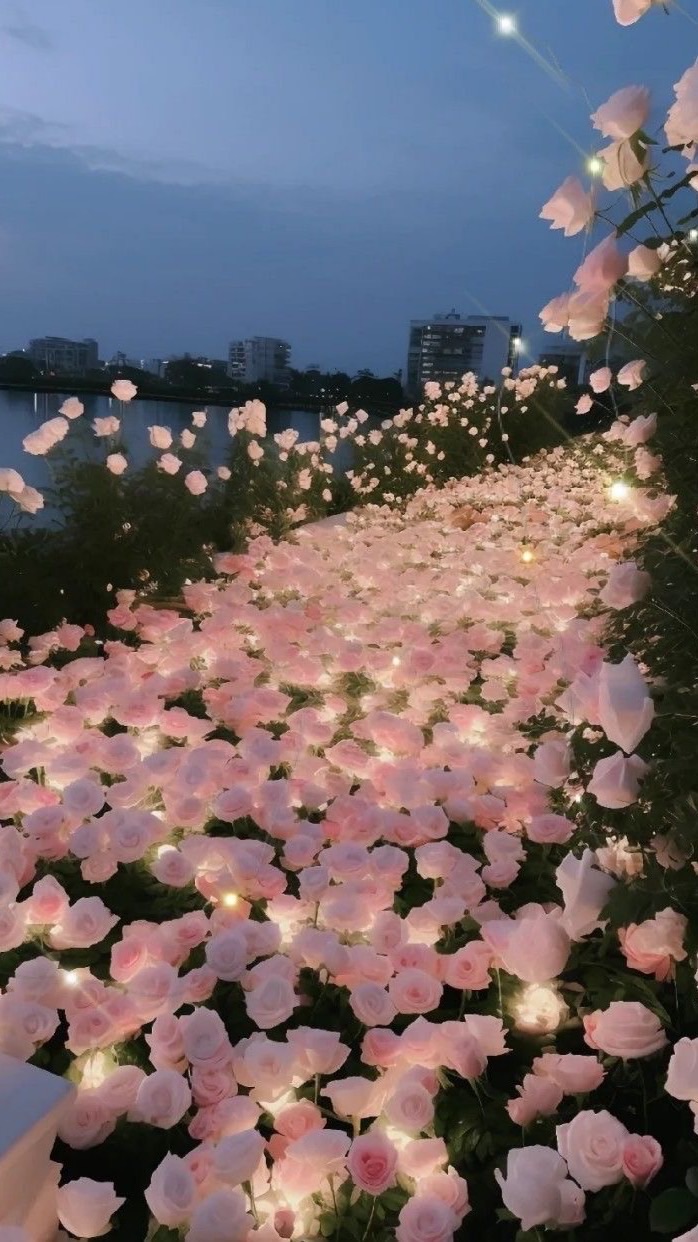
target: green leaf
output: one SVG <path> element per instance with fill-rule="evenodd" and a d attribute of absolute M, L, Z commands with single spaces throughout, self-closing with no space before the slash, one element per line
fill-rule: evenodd
<path fill-rule="evenodd" d="M 686 1186 L 692 1195 L 698 1198 L 698 1166 L 694 1166 L 689 1168 L 686 1174 L 685 1181 Z"/>
<path fill-rule="evenodd" d="M 672 1234 L 694 1222 L 698 1216 L 698 1205 L 693 1195 L 687 1189 L 672 1188 L 659 1195 L 651 1204 L 649 1217 L 650 1227 L 654 1232 L 665 1234 Z"/>

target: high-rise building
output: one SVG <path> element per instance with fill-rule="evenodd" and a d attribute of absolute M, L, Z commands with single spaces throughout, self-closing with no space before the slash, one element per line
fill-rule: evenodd
<path fill-rule="evenodd" d="M 80 342 L 58 337 L 44 337 L 31 340 L 27 352 L 28 356 L 38 369 L 48 374 L 66 374 L 77 375 L 98 368 L 98 342 L 90 337 Z"/>
<path fill-rule="evenodd" d="M 503 367 L 514 364 L 521 345 L 521 326 L 502 316 L 462 316 L 453 310 L 446 314 L 437 314 L 427 320 L 412 320 L 410 326 L 407 372 L 407 392 L 413 396 L 420 396 L 427 381 L 458 381 L 466 372 L 473 372 L 482 380 L 497 380 Z"/>
<path fill-rule="evenodd" d="M 583 345 L 570 340 L 564 340 L 559 343 L 548 345 L 538 358 L 539 364 L 545 366 L 557 365 L 560 378 L 565 378 L 568 384 L 575 387 L 584 383 L 588 367 L 586 350 Z"/>
<path fill-rule="evenodd" d="M 262 337 L 255 337 L 231 342 L 229 350 L 228 373 L 232 379 L 242 383 L 253 383 L 266 382 L 283 387 L 288 386 L 290 380 L 289 376 L 291 348 L 288 343 L 278 338 Z"/>

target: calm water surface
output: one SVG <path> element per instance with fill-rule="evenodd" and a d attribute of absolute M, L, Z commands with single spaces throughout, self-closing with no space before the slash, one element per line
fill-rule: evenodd
<path fill-rule="evenodd" d="M 17 392 L 0 389 L 0 466 L 17 469 L 26 482 L 44 492 L 54 484 L 52 461 L 60 461 L 62 448 L 69 447 L 79 455 L 101 461 L 116 448 L 114 438 L 95 438 L 91 425 L 94 418 L 115 415 L 122 418 L 120 442 L 131 466 L 139 467 L 158 454 L 149 444 L 148 427 L 154 424 L 164 425 L 171 429 L 175 442 L 171 451 L 177 452 L 176 442 L 184 429 L 191 429 L 197 436 L 195 450 L 212 469 L 227 462 L 232 444 L 228 431 L 228 407 L 197 405 L 178 402 L 134 400 L 123 405 L 111 397 L 89 394 L 79 396 L 86 410 L 78 420 L 72 420 L 68 436 L 46 458 L 27 454 L 22 447 L 23 438 L 45 421 L 56 416 L 62 403 L 69 394 Z M 290 426 L 297 430 L 301 440 L 317 439 L 320 415 L 316 412 L 283 410 L 269 413 L 267 421 L 269 436 Z M 207 409 L 207 425 L 199 431 L 192 426 L 191 416 L 194 409 Z M 191 467 L 200 466 L 198 459 Z"/>

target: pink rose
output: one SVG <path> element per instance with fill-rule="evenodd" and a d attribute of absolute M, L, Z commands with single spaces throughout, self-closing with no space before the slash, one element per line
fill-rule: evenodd
<path fill-rule="evenodd" d="M 661 269 L 662 261 L 657 249 L 651 248 L 644 245 L 637 245 L 628 255 L 628 276 L 641 281 L 651 280 Z"/>
<path fill-rule="evenodd" d="M 600 1086 L 605 1076 L 605 1070 L 597 1058 L 590 1055 L 545 1053 L 534 1060 L 532 1067 L 534 1074 L 548 1077 L 560 1087 L 565 1094 L 580 1094 L 589 1092 Z"/>
<path fill-rule="evenodd" d="M 498 919 L 487 922 L 481 929 L 481 936 L 494 952 L 507 972 L 526 982 L 533 983 L 544 982 L 554 978 L 564 970 L 570 950 L 570 939 L 560 920 L 538 908 L 525 917 L 503 920 Z"/>
<path fill-rule="evenodd" d="M 569 299 L 569 310 L 568 329 L 571 339 L 578 341 L 588 340 L 598 335 L 602 330 L 608 313 L 609 295 L 607 290 L 603 287 L 593 290 L 583 290 L 572 295 Z"/>
<path fill-rule="evenodd" d="M 236 1186 L 252 1180 L 264 1157 L 265 1143 L 264 1137 L 255 1129 L 249 1129 L 221 1138 L 216 1147 L 213 1157 L 213 1165 L 219 1180 L 231 1186 Z"/>
<path fill-rule="evenodd" d="M 657 913 L 655 917 L 640 924 L 631 924 L 618 932 L 620 943 L 629 967 L 654 976 L 661 982 L 672 976 L 674 962 L 687 958 L 683 943 L 688 921 L 672 909 L 668 908 Z"/>
<path fill-rule="evenodd" d="M 590 412 L 594 404 L 592 397 L 586 393 L 580 397 L 576 403 L 575 408 L 577 414 L 582 415 Z"/>
<path fill-rule="evenodd" d="M 606 606 L 615 609 L 622 609 L 642 599 L 650 588 L 650 577 L 648 573 L 639 569 L 634 561 L 627 561 L 614 565 L 609 574 L 606 585 L 599 593 L 599 597 Z"/>
<path fill-rule="evenodd" d="M 560 332 L 568 326 L 569 320 L 569 312 L 570 294 L 563 294 L 553 299 L 543 307 L 539 314 L 540 319 L 545 330 L 551 332 Z"/>
<path fill-rule="evenodd" d="M 622 89 L 612 95 L 591 117 L 593 125 L 606 137 L 616 140 L 623 140 L 631 138 L 644 127 L 650 113 L 650 93 L 646 87 L 631 86 Z"/>
<path fill-rule="evenodd" d="M 88 897 L 79 899 L 65 911 L 60 920 L 53 928 L 50 935 L 50 940 L 53 947 L 58 949 L 91 947 L 100 943 L 118 920 L 117 916 L 111 913 L 99 897 Z"/>
<path fill-rule="evenodd" d="M 696 113 L 696 97 L 698 90 L 698 61 L 684 73 L 675 87 L 676 101 L 669 110 L 665 130 L 667 140 L 670 146 L 684 146 L 689 148 L 688 154 L 692 156 L 694 147 L 698 136 L 698 117 Z"/>
<path fill-rule="evenodd" d="M 543 844 L 564 844 L 569 840 L 575 829 L 575 825 L 568 819 L 563 816 L 552 813 L 532 817 L 526 828 L 526 834 L 529 840 Z"/>
<path fill-rule="evenodd" d="M 665 1088 L 666 1092 L 674 1098 L 683 1101 L 698 1101 L 698 1039 L 682 1037 L 674 1046 L 668 1067 Z"/>
<path fill-rule="evenodd" d="M 430 1125 L 434 1117 L 434 1104 L 432 1096 L 419 1082 L 407 1080 L 397 1087 L 386 1102 L 384 1112 L 390 1122 L 400 1129 L 413 1133 L 419 1133 Z"/>
<path fill-rule="evenodd" d="M 144 1078 L 139 1086 L 133 1111 L 133 1119 L 164 1129 L 169 1129 L 180 1121 L 191 1105 L 191 1093 L 188 1083 L 182 1075 L 171 1069 L 159 1069 Z"/>
<path fill-rule="evenodd" d="M 574 278 L 576 285 L 582 293 L 594 296 L 604 295 L 626 274 L 628 261 L 626 256 L 621 253 L 616 245 L 615 234 L 611 234 L 595 247 L 587 256 L 576 272 Z"/>
<path fill-rule="evenodd" d="M 156 449 L 165 450 L 169 449 L 172 445 L 173 440 L 171 431 L 168 427 L 157 425 L 153 425 L 148 428 L 150 444 Z"/>
<path fill-rule="evenodd" d="M 598 1010 L 584 1017 L 585 1042 L 591 1047 L 624 1060 L 647 1057 L 660 1050 L 666 1045 L 667 1039 L 658 1017 L 640 1002 L 613 1001 L 606 1010 Z"/>
<path fill-rule="evenodd" d="M 65 400 L 59 409 L 59 413 L 65 417 L 72 420 L 82 415 L 84 411 L 84 404 L 76 397 L 70 397 Z"/>
<path fill-rule="evenodd" d="M 158 460 L 157 464 L 159 468 L 169 475 L 173 475 L 177 473 L 181 467 L 182 461 L 176 455 L 169 453 L 164 453 Z"/>
<path fill-rule="evenodd" d="M 645 369 L 647 365 L 645 360 L 639 359 L 625 364 L 618 373 L 617 378 L 618 383 L 632 391 L 641 386 Z"/>
<path fill-rule="evenodd" d="M 598 394 L 604 392 L 610 387 L 612 380 L 612 372 L 609 367 L 605 366 L 592 372 L 589 378 L 589 384 L 594 393 Z"/>
<path fill-rule="evenodd" d="M 433 1196 L 442 1200 L 454 1213 L 460 1223 L 470 1211 L 468 1185 L 464 1178 L 460 1177 L 452 1166 L 446 1171 L 434 1172 L 420 1180 L 419 1187 L 420 1195 Z"/>
<path fill-rule="evenodd" d="M 440 961 L 442 968 L 444 980 L 448 985 L 459 990 L 477 990 L 489 988 L 491 981 L 490 968 L 492 964 L 492 952 L 488 945 L 478 941 L 472 941 L 454 953 L 441 956 Z"/>
<path fill-rule="evenodd" d="M 379 985 L 371 982 L 361 984 L 350 992 L 350 1005 L 358 1020 L 367 1026 L 389 1026 L 396 1016 L 395 1006 L 387 991 Z"/>
<path fill-rule="evenodd" d="M 598 1112 L 583 1109 L 570 1123 L 557 1127 L 557 1142 L 560 1153 L 567 1163 L 571 1177 L 586 1191 L 596 1191 L 621 1181 L 623 1176 L 623 1154 L 629 1134 L 625 1126 L 606 1110 Z"/>
<path fill-rule="evenodd" d="M 417 1194 L 410 1199 L 401 1210 L 395 1236 L 396 1242 L 450 1242 L 460 1222 L 457 1216 L 444 1200 L 436 1196 Z"/>
<path fill-rule="evenodd" d="M 247 1213 L 247 1200 L 241 1191 L 225 1188 L 213 1192 L 195 1207 L 191 1215 L 190 1227 L 186 1235 L 186 1242 L 244 1242 L 251 1237 L 250 1232 L 255 1220 Z"/>
<path fill-rule="evenodd" d="M 106 467 L 113 475 L 118 476 L 124 473 L 127 468 L 128 464 L 127 458 L 121 452 L 107 455 L 105 463 Z"/>
<path fill-rule="evenodd" d="M 318 1107 L 308 1100 L 299 1100 L 281 1109 L 274 1118 L 274 1128 L 278 1133 L 286 1138 L 294 1140 L 316 1129 L 322 1128 L 327 1124 Z"/>
<path fill-rule="evenodd" d="M 129 379 L 117 379 L 112 383 L 111 392 L 115 398 L 123 402 L 127 402 L 133 399 L 137 393 L 137 388 Z"/>
<path fill-rule="evenodd" d="M 622 437 L 624 444 L 628 447 L 635 447 L 646 442 L 654 436 L 657 426 L 657 416 L 655 412 L 647 416 L 637 416 L 626 428 Z"/>
<path fill-rule="evenodd" d="M 220 1069 L 229 1064 L 232 1054 L 232 1050 L 225 1026 L 219 1015 L 210 1009 L 199 1007 L 192 1014 L 183 1016 L 179 1021 L 184 1051 L 187 1058 L 194 1067 L 211 1069 L 215 1068 Z"/>
<path fill-rule="evenodd" d="M 96 1089 L 80 1090 L 62 1117 L 58 1129 L 58 1136 L 69 1146 L 79 1151 L 99 1145 L 114 1129 L 116 1124 L 116 1116 L 108 1110 L 103 1099 Z"/>
<path fill-rule="evenodd" d="M 247 940 L 243 931 L 233 927 L 216 934 L 206 944 L 206 961 L 209 966 L 220 979 L 230 982 L 238 981 L 242 976 L 247 966 L 248 960 Z"/>
<path fill-rule="evenodd" d="M 349 1173 L 356 1186 L 373 1196 L 378 1196 L 395 1184 L 398 1154 L 395 1146 L 381 1130 L 373 1130 L 353 1140 L 349 1153 L 347 1165 Z"/>
<path fill-rule="evenodd" d="M 614 12 L 618 23 L 623 26 L 631 25 L 638 21 L 649 9 L 656 0 L 613 0 Z"/>
<path fill-rule="evenodd" d="M 609 894 L 615 885 L 615 879 L 594 866 L 597 860 L 593 851 L 585 849 L 580 860 L 569 852 L 556 870 L 556 882 L 563 895 L 564 904 L 561 922 L 572 940 L 580 940 L 601 926 L 599 916 L 608 899 Z"/>
<path fill-rule="evenodd" d="M 149 1185 L 145 1192 L 145 1198 L 151 1211 L 159 1224 L 174 1227 L 186 1224 L 193 1211 L 197 1196 L 196 1184 L 192 1173 L 184 1160 L 169 1153 L 154 1171 Z"/>
<path fill-rule="evenodd" d="M 388 988 L 388 993 L 398 1013 L 409 1014 L 421 1014 L 429 1012 L 437 1008 L 441 1000 L 443 989 L 441 983 L 432 975 L 421 969 L 406 969 L 391 979 Z"/>
<path fill-rule="evenodd" d="M 98 1182 L 88 1178 L 80 1178 L 64 1184 L 57 1191 L 57 1211 L 60 1222 L 69 1232 L 80 1238 L 94 1238 L 102 1236 L 108 1232 L 111 1217 L 126 1200 L 116 1197 L 113 1182 Z"/>
<path fill-rule="evenodd" d="M 185 486 L 190 493 L 195 496 L 201 495 L 207 490 L 208 484 L 206 477 L 201 470 L 194 470 L 187 473 L 184 480 Z"/>
<path fill-rule="evenodd" d="M 279 975 L 271 975 L 246 995 L 245 1002 L 249 1017 L 260 1029 L 267 1030 L 282 1024 L 290 1018 L 298 1002 L 297 996 L 291 983 Z"/>
<path fill-rule="evenodd" d="M 107 416 L 105 417 L 98 417 L 94 419 L 92 425 L 95 436 L 99 438 L 108 437 L 117 434 L 120 428 L 120 420 L 114 416 Z"/>
<path fill-rule="evenodd" d="M 563 1092 L 560 1086 L 551 1079 L 534 1074 L 527 1074 L 522 1084 L 517 1089 L 518 1098 L 509 1101 L 506 1107 L 512 1121 L 519 1126 L 525 1127 L 538 1117 L 550 1115 L 556 1111 L 563 1097 Z"/>
<path fill-rule="evenodd" d="M 110 1112 L 121 1115 L 129 1111 L 134 1107 L 139 1087 L 145 1077 L 145 1073 L 141 1068 L 134 1065 L 120 1065 L 115 1068 L 99 1085 L 96 1089 L 99 1096 L 103 1101 Z"/>
<path fill-rule="evenodd" d="M 183 1036 L 179 1018 L 171 1014 L 162 1014 L 156 1018 L 149 1033 L 145 1035 L 146 1042 L 150 1048 L 150 1060 L 156 1068 L 184 1069 L 186 1065 L 187 1060 L 184 1050 Z"/>
<path fill-rule="evenodd" d="M 513 1215 L 520 1219 L 523 1231 L 531 1230 L 539 1225 L 557 1224 L 562 1206 L 562 1187 L 567 1178 L 567 1166 L 561 1156 L 547 1147 L 533 1145 L 520 1149 L 512 1149 L 507 1156 L 506 1175 L 495 1169 L 495 1177 L 500 1187 L 504 1204 Z"/>
<path fill-rule="evenodd" d="M 613 809 L 619 809 L 630 805 L 637 800 L 640 780 L 647 770 L 647 765 L 636 755 L 631 755 L 627 758 L 620 750 L 613 755 L 599 761 L 595 766 L 592 778 L 586 790 L 596 799 L 601 806 Z"/>
<path fill-rule="evenodd" d="M 593 195 L 585 190 L 576 177 L 568 177 L 541 210 L 540 218 L 551 221 L 551 229 L 563 229 L 566 237 L 573 236 L 589 225 L 594 217 L 594 208 Z"/>
<path fill-rule="evenodd" d="M 652 1136 L 631 1135 L 624 1145 L 622 1155 L 623 1173 L 633 1186 L 644 1187 L 651 1181 L 662 1166 L 664 1161 L 661 1146 Z"/>

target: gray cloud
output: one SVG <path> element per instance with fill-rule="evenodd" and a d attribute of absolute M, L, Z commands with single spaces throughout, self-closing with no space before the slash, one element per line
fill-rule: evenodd
<path fill-rule="evenodd" d="M 45 29 L 32 22 L 23 14 L 18 13 L 13 20 L 4 24 L 0 28 L 0 32 L 9 38 L 17 41 L 34 50 L 45 52 L 52 50 L 54 46 L 54 41 Z"/>

